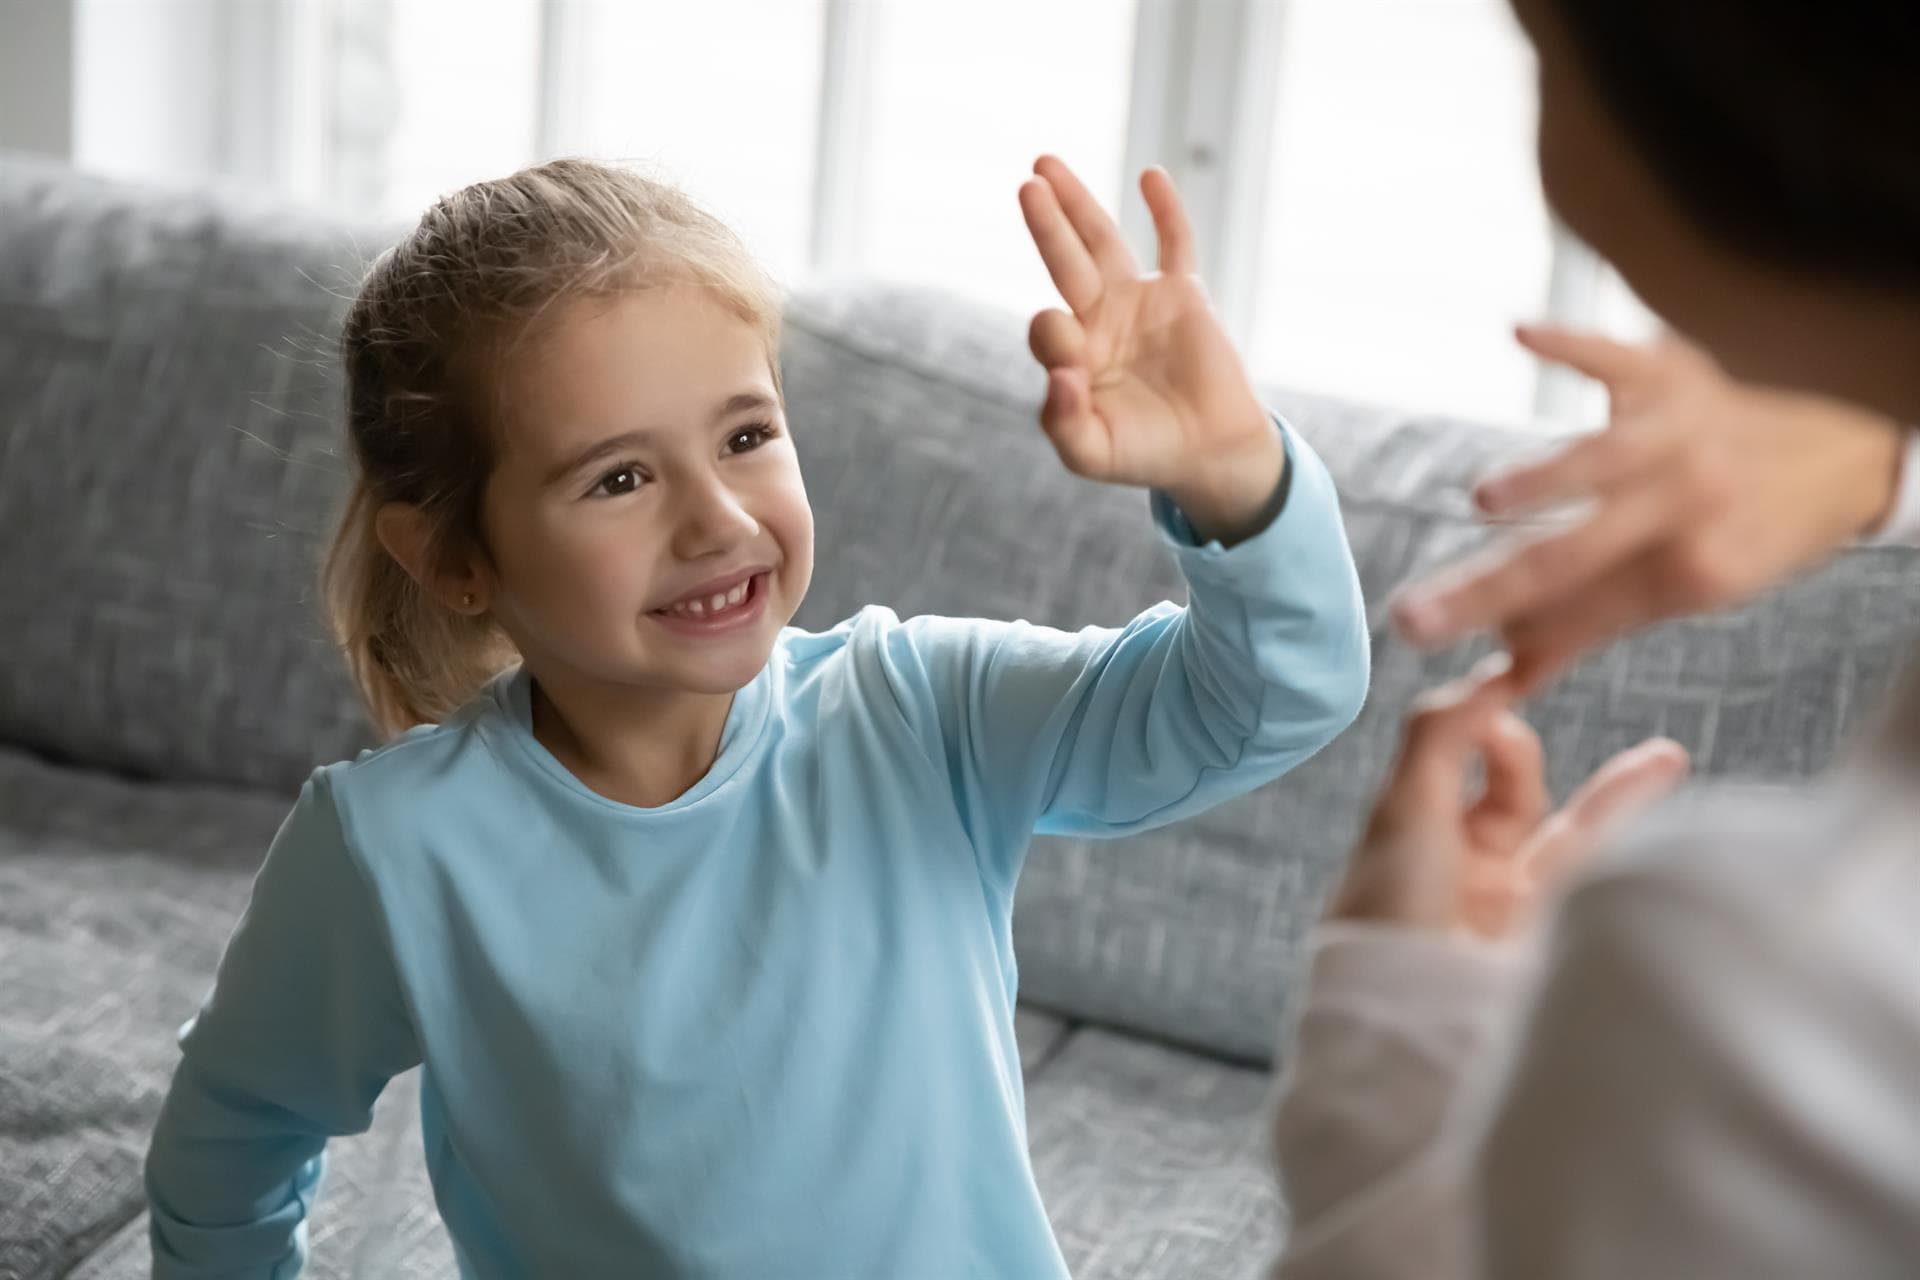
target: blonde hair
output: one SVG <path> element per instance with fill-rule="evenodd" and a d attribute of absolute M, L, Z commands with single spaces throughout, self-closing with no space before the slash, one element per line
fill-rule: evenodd
<path fill-rule="evenodd" d="M 735 234 L 681 191 L 624 168 L 566 158 L 463 188 L 432 205 L 412 232 L 373 262 L 344 321 L 342 335 L 352 482 L 322 573 L 322 590 L 332 631 L 377 728 L 386 736 L 445 718 L 518 655 L 491 619 L 469 617 L 438 602 L 389 554 L 376 535 L 376 514 L 388 503 L 409 503 L 426 517 L 430 562 L 449 567 L 483 546 L 480 502 L 495 458 L 494 401 L 481 370 L 535 330 L 544 315 L 571 301 L 675 284 L 697 286 L 763 333 L 777 389 L 780 291 Z"/>

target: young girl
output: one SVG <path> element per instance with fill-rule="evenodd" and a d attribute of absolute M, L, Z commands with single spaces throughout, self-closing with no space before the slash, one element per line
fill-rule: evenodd
<path fill-rule="evenodd" d="M 1261 408 L 1193 273 L 1192 240 L 1169 179 L 1155 170 L 1142 181 L 1160 233 L 1161 275 L 1142 276 L 1112 222 L 1063 164 L 1047 158 L 1020 194 L 1033 237 L 1069 308 L 1036 318 L 1032 348 L 1050 373 L 1042 421 L 1066 466 L 1094 480 L 1155 488 L 1154 513 L 1191 585 L 1190 607 L 1156 606 L 1122 629 L 1063 633 L 1023 624 L 862 613 L 824 635 L 786 629 L 811 577 L 813 528 L 778 383 L 778 296 L 732 236 L 675 192 L 622 171 L 566 160 L 450 195 L 371 269 L 343 331 L 356 481 L 325 575 L 334 624 L 389 746 L 316 771 L 273 844 L 207 1003 L 190 1027 L 147 1162 L 156 1276 L 292 1276 L 328 1136 L 362 1131 L 388 1078 L 423 1063 L 423 1130 L 435 1194 L 465 1276 L 1040 1278 L 1066 1274 L 1027 1161 L 1010 924 L 1015 883 L 1033 832 L 1118 836 L 1194 814 L 1278 776 L 1348 724 L 1367 685 L 1366 625 L 1330 479 L 1313 455 Z"/>

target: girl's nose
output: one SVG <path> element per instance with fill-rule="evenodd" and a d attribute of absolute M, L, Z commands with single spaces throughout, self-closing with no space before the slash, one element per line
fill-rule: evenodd
<path fill-rule="evenodd" d="M 676 529 L 676 553 L 688 559 L 730 551 L 756 534 L 760 527 L 738 495 L 716 476 L 700 482 L 695 488 L 685 491 L 685 500 Z"/>

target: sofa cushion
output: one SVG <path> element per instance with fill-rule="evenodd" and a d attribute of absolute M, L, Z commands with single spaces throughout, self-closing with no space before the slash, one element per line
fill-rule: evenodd
<path fill-rule="evenodd" d="M 177 1057 L 173 1033 L 196 1009 L 245 898 L 253 866 L 285 813 L 286 804 L 221 788 L 161 788 L 53 766 L 17 752 L 0 749 L 0 966 L 7 994 L 0 1006 L 0 1275 L 32 1277 L 57 1275 L 141 1208 L 140 1173 L 149 1131 Z"/>
<path fill-rule="evenodd" d="M 1131 1280 L 1136 1277 L 1180 1277 L 1184 1280 L 1251 1280 L 1276 1253 L 1286 1225 L 1268 1153 L 1263 1111 L 1270 1083 L 1269 1075 L 1105 1030 L 1079 1030 L 1028 1089 L 1029 1137 L 1035 1176 L 1070 1270 L 1080 1280 Z"/>

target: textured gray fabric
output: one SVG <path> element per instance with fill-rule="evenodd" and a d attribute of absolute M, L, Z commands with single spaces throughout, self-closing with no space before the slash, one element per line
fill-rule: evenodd
<path fill-rule="evenodd" d="M 245 792 L 129 784 L 100 774 L 51 766 L 12 750 L 0 750 L 0 973 L 6 976 L 0 1007 L 0 1277 L 53 1275 L 140 1209 L 139 1173 L 148 1133 L 176 1058 L 172 1033 L 196 1008 L 245 897 L 251 869 L 287 805 Z"/>
<path fill-rule="evenodd" d="M 1024 1006 L 1016 1007 L 1015 1020 L 1016 1039 L 1023 1073 L 1030 1078 L 1045 1068 L 1065 1046 L 1073 1031 L 1072 1026 L 1056 1015 Z"/>
<path fill-rule="evenodd" d="M 332 450 L 338 405 L 331 348 L 343 304 L 330 292 L 355 275 L 363 248 L 348 230 L 227 199 L 139 192 L 16 158 L 0 159 L 0 598 L 0 739 L 80 762 L 155 777 L 290 786 L 316 761 L 350 754 L 365 738 L 360 715 L 312 605 L 318 550 L 342 485 Z"/>
<path fill-rule="evenodd" d="M 1308 437 L 1335 473 L 1372 616 L 1376 666 L 1368 705 L 1356 726 L 1315 759 L 1263 791 L 1171 830 L 1116 843 L 1038 841 L 1019 889 L 1015 931 L 1025 997 L 1090 1021 L 1130 1027 L 1249 1061 L 1267 1060 L 1297 965 L 1297 952 L 1385 770 L 1405 708 L 1420 691 L 1468 667 L 1481 648 L 1421 656 L 1391 636 L 1385 606 L 1398 585 L 1485 542 L 1466 497 L 1472 481 L 1494 463 L 1539 449 L 1539 438 L 1273 391 L 1268 400 Z M 786 382 L 816 514 L 821 569 L 801 618 L 815 626 L 873 600 L 901 611 L 1021 617 L 1062 626 L 1122 621 L 1146 604 L 1183 594 L 1173 563 L 1155 544 L 1139 495 L 1076 481 L 1061 470 L 1034 423 L 1042 386 L 1013 318 L 914 290 L 855 288 L 806 295 L 789 307 Z M 1824 573 L 1746 611 L 1645 633 L 1585 664 L 1529 710 L 1545 739 L 1555 790 L 1563 795 L 1608 755 L 1652 733 L 1671 734 L 1693 749 L 1701 774 L 1793 778 L 1820 767 L 1880 700 L 1920 619 L 1920 555 L 1898 548 L 1851 551 Z"/>
<path fill-rule="evenodd" d="M 1077 1032 L 1028 1090 L 1030 1151 L 1042 1196 L 1070 1268 L 1079 1280 L 1252 1280 L 1277 1249 L 1285 1224 L 1270 1166 L 1261 1114 L 1270 1079 L 1264 1072 L 1231 1066 L 1165 1046 L 1089 1027 Z"/>

